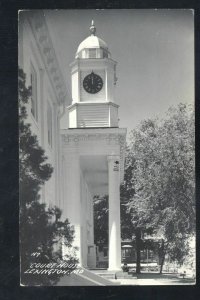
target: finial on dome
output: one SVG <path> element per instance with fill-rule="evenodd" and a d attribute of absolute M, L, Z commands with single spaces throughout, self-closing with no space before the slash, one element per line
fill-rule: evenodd
<path fill-rule="evenodd" d="M 91 35 L 95 35 L 96 31 L 96 28 L 94 24 L 94 23 L 93 19 L 91 22 L 90 31 Z"/>

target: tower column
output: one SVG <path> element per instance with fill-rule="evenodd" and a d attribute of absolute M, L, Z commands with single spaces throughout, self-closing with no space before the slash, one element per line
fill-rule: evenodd
<path fill-rule="evenodd" d="M 120 156 L 112 155 L 108 157 L 108 166 L 109 188 L 109 270 L 116 271 L 121 269 L 121 241 L 120 218 L 120 168 L 119 164 L 120 160 Z"/>

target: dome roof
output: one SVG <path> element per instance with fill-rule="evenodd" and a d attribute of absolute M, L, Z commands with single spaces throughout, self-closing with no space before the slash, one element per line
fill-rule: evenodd
<path fill-rule="evenodd" d="M 96 27 L 94 26 L 94 22 L 93 19 L 90 27 L 90 31 L 91 35 L 82 41 L 79 46 L 76 53 L 76 58 L 78 57 L 82 57 L 82 51 L 88 49 L 101 49 L 105 51 L 103 52 L 109 53 L 107 44 L 101 39 L 95 35 L 96 31 Z"/>
<path fill-rule="evenodd" d="M 106 50 L 108 50 L 108 46 L 107 45 L 103 40 L 98 37 L 94 35 L 92 35 L 88 37 L 80 43 L 79 48 L 78 46 L 77 54 L 84 49 L 93 48 L 102 48 Z"/>

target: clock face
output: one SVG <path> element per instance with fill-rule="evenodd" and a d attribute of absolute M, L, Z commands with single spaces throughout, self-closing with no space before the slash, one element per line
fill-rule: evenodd
<path fill-rule="evenodd" d="M 88 75 L 84 78 L 83 82 L 83 86 L 85 90 L 89 93 L 94 94 L 98 92 L 102 89 L 103 85 L 103 81 L 101 77 L 93 72 L 90 72 L 92 73 Z"/>

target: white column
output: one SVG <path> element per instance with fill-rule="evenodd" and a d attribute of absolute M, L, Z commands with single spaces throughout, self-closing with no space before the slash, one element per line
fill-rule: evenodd
<path fill-rule="evenodd" d="M 109 270 L 115 271 L 120 270 L 121 270 L 121 246 L 120 213 L 120 165 L 119 167 L 120 160 L 119 156 L 111 155 L 113 156 L 108 156 L 108 161 L 109 183 Z"/>
<path fill-rule="evenodd" d="M 65 166 L 66 170 L 65 187 L 64 195 L 65 199 L 64 206 L 63 215 L 69 219 L 70 224 L 74 226 L 75 233 L 74 237 L 73 246 L 78 248 L 77 252 L 77 256 L 79 260 L 79 265 L 82 266 L 82 250 L 81 243 L 82 245 L 81 227 L 82 223 L 81 222 L 81 198 L 80 165 L 79 155 L 66 153 L 65 156 L 66 162 Z"/>

